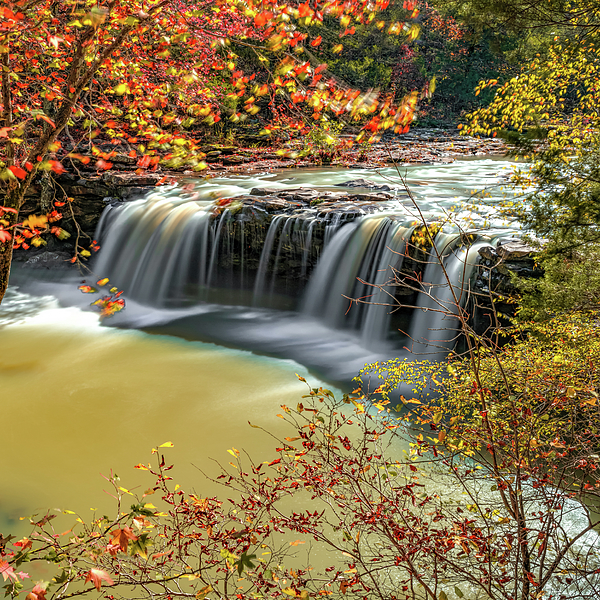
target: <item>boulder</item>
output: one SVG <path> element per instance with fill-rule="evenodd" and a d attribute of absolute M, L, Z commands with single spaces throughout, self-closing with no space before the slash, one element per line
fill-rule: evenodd
<path fill-rule="evenodd" d="M 538 250 L 536 247 L 531 246 L 520 240 L 510 240 L 497 242 L 496 252 L 499 257 L 504 260 L 515 260 L 527 258 L 531 258 Z"/>

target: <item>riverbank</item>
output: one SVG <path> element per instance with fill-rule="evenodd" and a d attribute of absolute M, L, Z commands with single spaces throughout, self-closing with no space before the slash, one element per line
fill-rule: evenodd
<path fill-rule="evenodd" d="M 90 155 L 78 154 L 78 158 L 69 157 L 66 149 L 58 156 L 65 171 L 40 178 L 29 189 L 20 215 L 23 219 L 32 214 L 49 214 L 54 208 L 56 224 L 69 233 L 69 238 L 60 241 L 54 236 L 47 236 L 45 251 L 59 252 L 59 262 L 71 259 L 75 244 L 87 249 L 91 245 L 99 219 L 106 206 L 128 201 L 141 197 L 158 186 L 172 184 L 188 178 L 209 178 L 249 174 L 295 168 L 313 168 L 323 166 L 324 152 L 303 155 L 303 144 L 295 140 L 277 149 L 270 147 L 217 144 L 207 144 L 203 149 L 202 170 L 193 170 L 186 164 L 177 165 L 167 159 L 150 166 L 129 147 L 115 140 L 104 143 L 98 141 Z M 416 129 L 402 136 L 391 136 L 372 145 L 350 146 L 351 137 L 341 137 L 327 151 L 335 150 L 325 164 L 332 167 L 374 169 L 398 166 L 448 164 L 461 159 L 488 156 L 503 156 L 508 150 L 501 140 L 471 138 L 459 135 L 457 130 Z M 16 261 L 25 261 L 42 252 L 16 252 Z M 47 259 L 35 259 L 42 266 L 46 266 Z"/>

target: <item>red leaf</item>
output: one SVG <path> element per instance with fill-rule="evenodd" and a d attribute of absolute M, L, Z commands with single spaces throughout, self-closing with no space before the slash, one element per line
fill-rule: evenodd
<path fill-rule="evenodd" d="M 12 239 L 12 237 L 10 233 L 3 229 L 0 229 L 0 243 L 3 243 L 8 241 Z"/>
<path fill-rule="evenodd" d="M 9 170 L 18 178 L 20 179 L 24 179 L 26 177 L 27 173 L 25 170 L 19 167 L 15 166 L 8 166 Z"/>
<path fill-rule="evenodd" d="M 316 47 L 320 45 L 322 41 L 322 36 L 319 36 L 312 41 L 310 43 L 311 46 Z"/>
<path fill-rule="evenodd" d="M 0 563 L 0 574 L 2 574 L 4 582 L 5 580 L 10 579 L 16 582 L 18 580 L 17 576 L 14 572 L 14 567 L 10 566 L 8 562 L 2 560 Z"/>
<path fill-rule="evenodd" d="M 43 585 L 37 584 L 29 594 L 27 595 L 26 600 L 46 600 L 45 595 L 48 591 L 41 586 Z"/>
<path fill-rule="evenodd" d="M 102 159 L 99 159 L 96 164 L 97 168 L 105 170 L 109 170 L 114 165 L 110 162 L 106 161 Z"/>
<path fill-rule="evenodd" d="M 45 115 L 41 114 L 36 115 L 36 119 L 42 119 L 51 125 L 54 130 L 56 127 L 52 119 L 51 119 Z"/>

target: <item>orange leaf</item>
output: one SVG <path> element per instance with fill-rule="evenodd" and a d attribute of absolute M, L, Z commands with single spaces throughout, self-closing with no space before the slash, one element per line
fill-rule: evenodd
<path fill-rule="evenodd" d="M 63 166 L 59 161 L 53 160 L 49 160 L 48 163 L 49 164 L 52 171 L 59 174 L 66 172 L 65 168 Z"/>
<path fill-rule="evenodd" d="M 111 541 L 111 545 L 115 546 L 119 546 L 122 552 L 127 552 L 129 540 L 134 541 L 138 539 L 137 537 L 129 527 L 125 527 L 122 529 L 117 529 L 112 531 L 111 534 L 113 537 Z"/>
<path fill-rule="evenodd" d="M 319 36 L 312 41 L 310 43 L 311 46 L 316 47 L 320 45 L 322 41 L 322 36 Z"/>
<path fill-rule="evenodd" d="M 100 592 L 101 586 L 101 582 L 105 581 L 107 585 L 113 585 L 114 583 L 110 576 L 105 571 L 98 569 L 92 568 L 86 575 L 85 583 L 92 582 L 95 588 Z"/>
<path fill-rule="evenodd" d="M 273 18 L 273 13 L 268 11 L 266 11 L 257 15 L 254 20 L 256 27 L 260 27 L 264 26 L 267 22 Z"/>

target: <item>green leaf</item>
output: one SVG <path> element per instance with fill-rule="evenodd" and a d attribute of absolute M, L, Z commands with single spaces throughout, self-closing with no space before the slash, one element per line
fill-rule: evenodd
<path fill-rule="evenodd" d="M 255 565 L 251 561 L 256 558 L 256 554 L 249 555 L 245 552 L 243 552 L 238 560 L 233 564 L 238 566 L 238 575 L 242 575 L 244 568 L 251 569 L 255 568 Z"/>
<path fill-rule="evenodd" d="M 62 574 L 58 575 L 53 578 L 53 581 L 58 584 L 62 584 L 67 582 L 69 578 L 67 571 L 63 569 Z"/>
<path fill-rule="evenodd" d="M 463 598 L 464 596 L 464 595 L 461 589 L 456 586 L 455 585 L 454 590 L 455 594 L 460 598 Z"/>
<path fill-rule="evenodd" d="M 132 542 L 130 552 L 131 556 L 139 555 L 146 559 L 147 557 L 147 548 L 154 543 L 148 539 L 148 534 L 143 532 L 136 541 Z"/>

